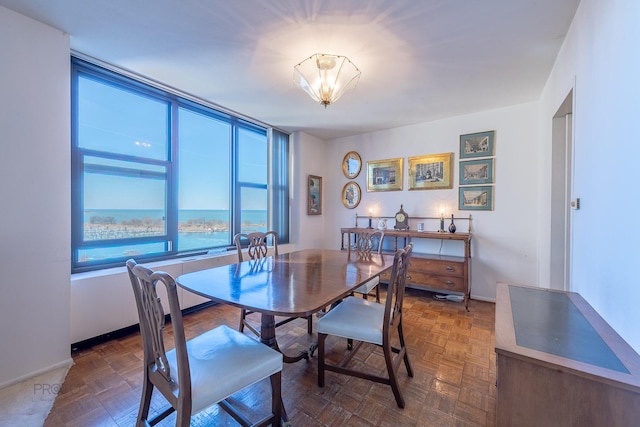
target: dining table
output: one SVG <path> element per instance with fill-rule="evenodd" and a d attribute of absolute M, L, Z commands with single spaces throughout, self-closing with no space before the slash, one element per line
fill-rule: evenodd
<path fill-rule="evenodd" d="M 314 344 L 307 350 L 292 356 L 284 354 L 279 347 L 276 339 L 275 316 L 298 317 L 306 317 L 321 311 L 349 295 L 362 284 L 391 268 L 393 264 L 393 254 L 373 254 L 363 257 L 354 252 L 326 249 L 306 249 L 258 259 L 205 269 L 181 275 L 176 280 L 177 284 L 184 289 L 214 301 L 261 313 L 260 338 L 261 342 L 281 352 L 285 362 L 290 363 L 309 358 L 315 349 Z"/>

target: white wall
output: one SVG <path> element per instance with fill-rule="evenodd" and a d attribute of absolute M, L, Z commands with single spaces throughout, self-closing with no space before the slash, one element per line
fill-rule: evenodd
<path fill-rule="evenodd" d="M 326 174 L 327 168 L 325 159 L 327 148 L 326 142 L 310 135 L 297 132 L 292 135 L 290 140 L 293 159 L 292 163 L 291 214 L 291 242 L 297 245 L 298 249 L 317 248 L 322 248 L 324 244 L 325 222 L 331 214 L 331 210 L 326 210 L 328 197 L 332 194 L 331 188 L 327 186 Z M 322 215 L 307 215 L 308 190 L 307 185 L 308 175 L 314 175 L 323 177 L 322 199 Z"/>
<path fill-rule="evenodd" d="M 540 113 L 540 204 L 543 211 L 548 210 L 550 189 L 551 118 L 570 89 L 575 85 L 573 110 L 575 147 L 574 182 L 574 197 L 581 197 L 581 209 L 573 212 L 572 270 L 571 290 L 580 293 L 635 350 L 640 352 L 640 312 L 637 308 L 640 295 L 637 267 L 640 263 L 640 252 L 637 247 L 640 236 L 635 214 L 640 205 L 635 184 L 640 156 L 638 106 L 640 95 L 640 55 L 638 49 L 640 42 L 640 3 L 636 0 L 582 0 L 542 95 Z M 541 217 L 538 227 L 542 236 L 548 235 L 548 218 Z M 541 260 L 548 259 L 548 241 L 541 244 Z M 548 271 L 541 269 L 541 277 L 545 277 Z"/>
<path fill-rule="evenodd" d="M 439 216 L 442 208 L 447 216 L 473 216 L 472 265 L 472 298 L 494 301 L 496 281 L 537 285 L 537 239 L 534 226 L 538 213 L 535 201 L 538 180 L 537 149 L 537 103 L 530 103 L 432 122 L 334 140 L 329 142 L 323 175 L 324 185 L 325 247 L 340 248 L 340 227 L 355 226 L 355 213 L 368 216 L 370 207 L 374 215 L 391 216 L 403 205 L 409 216 Z M 459 151 L 459 135 L 464 134 L 495 129 L 495 178 L 494 191 L 495 207 L 493 211 L 458 211 Z M 454 152 L 454 188 L 449 190 L 430 190 L 408 191 L 408 156 Z M 404 182 L 402 191 L 380 192 L 366 192 L 367 161 L 398 158 L 404 158 Z M 352 210 L 345 208 L 341 201 L 341 190 L 348 181 L 342 173 L 341 165 L 344 154 L 353 149 L 362 156 L 363 169 L 355 180 L 362 189 L 363 195 L 359 206 Z M 442 253 L 459 254 L 463 245 L 455 246 L 460 242 L 444 242 Z M 424 242 L 419 250 L 439 251 L 439 242 L 432 242 L 431 248 Z M 466 231 L 467 222 L 458 221 L 458 231 Z M 435 221 L 424 226 L 435 231 L 439 224 Z M 416 221 L 410 221 L 410 227 L 415 228 Z M 390 227 L 395 221 L 389 220 Z"/>
<path fill-rule="evenodd" d="M 125 267 L 119 267 L 100 271 L 74 274 L 71 280 L 71 329 L 70 342 L 75 343 L 98 336 L 139 323 L 130 281 Z M 234 251 L 225 255 L 197 257 L 164 262 L 144 264 L 154 270 L 160 269 L 176 277 L 182 274 L 203 269 L 236 262 L 238 254 Z M 192 293 L 179 288 L 178 294 L 182 309 L 208 301 Z M 165 299 L 164 293 L 161 297 Z"/>
<path fill-rule="evenodd" d="M 0 386 L 12 383 L 21 378 L 70 362 L 69 332 L 70 306 L 69 272 L 70 260 L 70 148 L 69 37 L 61 32 L 0 7 L 0 135 L 2 158 L 0 173 L 0 263 L 2 296 L 0 300 Z"/>

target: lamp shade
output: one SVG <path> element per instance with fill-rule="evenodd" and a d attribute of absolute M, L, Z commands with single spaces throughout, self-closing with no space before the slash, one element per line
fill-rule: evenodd
<path fill-rule="evenodd" d="M 328 105 L 338 100 L 344 92 L 356 86 L 361 73 L 359 69 L 345 56 L 325 54 L 318 53 L 313 55 L 299 63 L 294 68 L 294 83 L 300 87 L 313 99 L 326 107 Z"/>

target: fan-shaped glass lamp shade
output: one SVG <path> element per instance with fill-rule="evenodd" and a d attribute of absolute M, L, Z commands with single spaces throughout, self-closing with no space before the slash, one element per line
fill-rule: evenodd
<path fill-rule="evenodd" d="M 325 106 L 335 102 L 349 89 L 353 88 L 357 85 L 361 72 L 347 57 L 338 55 L 322 54 L 315 54 L 301 62 L 294 67 L 294 83 L 303 89 L 311 98 Z"/>

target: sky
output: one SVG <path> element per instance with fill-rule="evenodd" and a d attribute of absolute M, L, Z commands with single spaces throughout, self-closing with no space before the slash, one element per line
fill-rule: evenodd
<path fill-rule="evenodd" d="M 169 146 L 169 103 L 146 97 L 81 76 L 79 80 L 79 120 L 78 139 L 81 147 L 94 150 L 115 152 L 120 154 L 145 158 L 147 163 L 121 161 L 106 161 L 97 157 L 86 158 L 85 163 L 141 170 L 162 175 L 168 172 Z M 230 124 L 212 117 L 182 107 L 178 109 L 179 166 L 179 209 L 228 209 L 230 180 Z M 109 174 L 85 173 L 84 209 L 163 209 L 165 202 L 165 190 L 164 181 L 159 179 L 144 179 L 132 173 L 126 176 Z M 239 179 L 246 182 L 266 184 L 267 174 L 267 147 L 265 135 L 241 129 L 239 133 L 239 158 L 240 168 Z M 252 193 L 253 197 L 243 197 L 244 209 L 266 209 L 266 192 Z"/>

